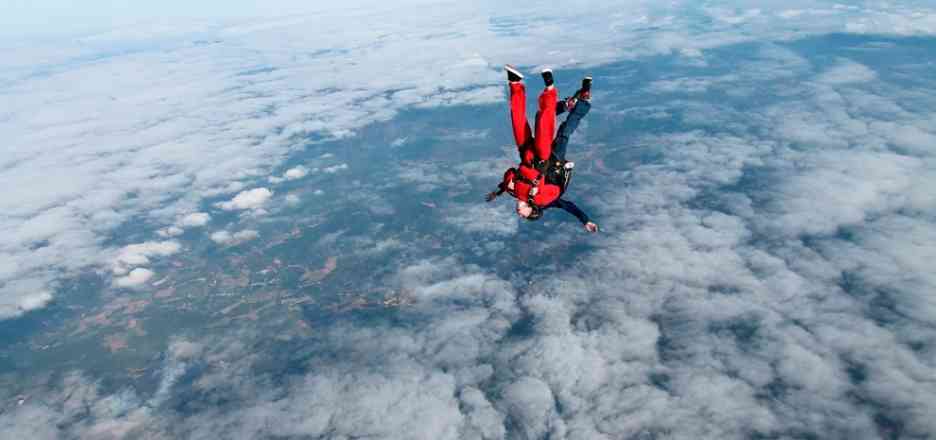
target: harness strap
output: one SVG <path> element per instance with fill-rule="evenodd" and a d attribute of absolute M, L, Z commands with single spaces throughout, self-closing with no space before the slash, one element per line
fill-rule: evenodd
<path fill-rule="evenodd" d="M 527 203 L 533 206 L 537 206 L 533 201 L 535 196 L 534 189 L 538 190 L 538 185 L 541 180 L 549 183 L 549 172 L 550 165 L 554 165 L 559 170 L 561 182 L 557 182 L 561 189 L 560 194 L 564 193 L 571 176 L 567 175 L 571 172 L 564 169 L 564 161 L 558 159 L 554 154 L 550 154 L 549 158 L 545 160 L 541 160 L 534 157 L 531 164 L 525 166 L 537 172 L 536 178 L 532 180 L 522 175 L 520 168 L 526 164 L 522 164 L 517 169 L 514 179 L 528 184 L 532 187 L 528 194 L 528 198 Z M 521 153 L 521 157 L 530 147 L 526 145 Z"/>

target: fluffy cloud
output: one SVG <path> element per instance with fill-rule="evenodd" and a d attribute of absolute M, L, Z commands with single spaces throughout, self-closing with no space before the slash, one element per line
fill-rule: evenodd
<path fill-rule="evenodd" d="M 187 360 L 200 356 L 204 350 L 204 347 L 200 344 L 188 340 L 180 339 L 172 342 L 169 347 L 169 352 L 174 359 Z"/>
<path fill-rule="evenodd" d="M 154 274 L 151 270 L 143 268 L 136 268 L 132 270 L 125 276 L 114 279 L 114 286 L 125 288 L 134 288 L 142 286 L 151 279 Z"/>
<path fill-rule="evenodd" d="M 843 60 L 826 71 L 816 80 L 823 83 L 836 85 L 867 82 L 874 80 L 876 76 L 875 72 L 866 66 L 849 60 Z"/>
<path fill-rule="evenodd" d="M 243 230 L 232 234 L 229 231 L 223 230 L 212 233 L 210 237 L 215 243 L 227 246 L 239 244 L 257 238 L 259 235 L 258 231 L 254 230 Z"/>
<path fill-rule="evenodd" d="M 340 164 L 326 167 L 322 168 L 322 172 L 333 174 L 334 173 L 348 169 L 348 165 L 343 163 L 344 164 Z"/>
<path fill-rule="evenodd" d="M 216 205 L 223 210 L 237 210 L 260 209 L 269 199 L 273 194 L 268 188 L 256 188 L 254 189 L 242 191 L 229 201 L 225 202 L 221 202 Z"/>
<path fill-rule="evenodd" d="M 195 212 L 187 215 L 181 218 L 177 223 L 179 227 L 186 228 L 191 228 L 200 227 L 205 225 L 209 222 L 211 218 L 208 213 L 199 212 Z"/>
<path fill-rule="evenodd" d="M 184 216 L 178 219 L 175 224 L 157 231 L 157 234 L 164 238 L 169 237 L 176 237 L 183 234 L 186 229 L 196 228 L 204 226 L 212 219 L 208 213 L 196 212 Z"/>
<path fill-rule="evenodd" d="M 300 165 L 289 169 L 281 176 L 272 176 L 268 178 L 268 181 L 274 184 L 282 183 L 283 181 L 292 180 L 296 180 L 301 179 L 307 176 L 310 171 L 309 169 L 305 167 Z"/>
<path fill-rule="evenodd" d="M 172 237 L 176 237 L 184 233 L 184 229 L 177 226 L 171 226 L 160 230 L 156 232 L 160 237 L 167 238 Z"/>
<path fill-rule="evenodd" d="M 478 205 L 456 206 L 442 210 L 438 213 L 445 216 L 444 221 L 468 233 L 492 234 L 508 236 L 517 234 L 519 218 L 510 207 L 506 207 L 502 204 L 496 205 Z"/>
<path fill-rule="evenodd" d="M 167 256 L 175 254 L 181 249 L 181 245 L 176 241 L 165 241 L 161 242 L 147 242 L 136 244 L 128 245 L 118 250 L 112 260 L 112 270 L 115 275 L 125 275 L 132 267 L 146 265 L 150 264 L 150 257 L 159 256 Z"/>
<path fill-rule="evenodd" d="M 530 21 L 527 5 L 446 4 L 446 15 L 428 13 L 424 2 L 368 3 L 366 7 L 329 5 L 284 19 L 252 14 L 249 20 L 216 19 L 135 24 L 51 41 L 1 42 L 6 55 L 0 65 L 6 106 L 0 116 L 0 132 L 14 148 L 3 159 L 0 185 L 19 189 L 0 198 L 0 229 L 7 231 L 0 240 L 0 285 L 26 279 L 41 283 L 51 292 L 60 274 L 107 262 L 108 252 L 99 245 L 120 225 L 143 218 L 165 224 L 211 197 L 237 192 L 280 165 L 299 140 L 309 134 L 325 139 L 347 136 L 366 124 L 389 119 L 408 106 L 467 105 L 496 102 L 502 95 L 500 66 L 504 60 L 535 67 L 548 52 L 554 67 L 594 65 L 653 54 L 681 53 L 692 56 L 738 42 L 789 38 L 843 31 L 895 35 L 933 34 L 936 17 L 931 5 L 915 2 L 905 6 L 881 3 L 844 8 L 832 2 L 766 2 L 753 9 L 743 5 L 654 2 L 635 0 L 620 4 L 595 5 L 577 2 L 561 15 L 548 15 Z M 827 79 L 852 81 L 869 77 L 852 66 L 830 71 Z M 369 47 L 377 34 L 398 36 L 375 47 L 349 55 L 347 47 Z M 444 72 L 444 81 L 425 81 L 425 71 Z M 162 229 L 162 236 L 179 236 L 182 225 Z M 406 29 L 395 26 L 394 16 L 407 16 Z M 712 85 L 684 81 L 679 87 L 704 88 Z M 13 298 L 17 293 L 0 286 L 2 296 Z M 343 164 L 325 168 L 325 172 L 341 171 Z M 312 57 L 291 57 L 298 52 L 318 54 Z M 489 17 L 485 24 L 465 17 Z M 232 200 L 221 205 L 241 210 Z M 341 23 L 359 23 L 351 29 Z M 312 10 L 297 4 L 295 10 Z M 196 40 L 215 44 L 190 44 Z"/>
<path fill-rule="evenodd" d="M 284 174 L 284 178 L 291 180 L 295 180 L 300 179 L 306 176 L 309 172 L 308 168 L 302 166 L 298 166 L 287 170 Z"/>
<path fill-rule="evenodd" d="M 513 291 L 508 283 L 450 259 L 427 260 L 402 268 L 389 282 L 414 294 L 417 332 L 391 327 L 364 328 L 342 325 L 327 330 L 325 352 L 337 349 L 351 357 L 322 358 L 322 367 L 284 388 L 271 384 L 261 385 L 250 372 L 262 358 L 249 346 L 262 335 L 249 333 L 200 340 L 178 339 L 170 342 L 161 366 L 157 370 L 160 378 L 157 390 L 145 400 L 129 389 L 107 396 L 83 376 L 73 375 L 63 383 L 37 388 L 31 402 L 15 411 L 0 414 L 0 425 L 35 439 L 40 432 L 54 435 L 123 432 L 127 436 L 144 430 L 152 435 L 201 439 L 224 437 L 256 438 L 267 436 L 330 436 L 396 438 L 458 439 L 472 432 L 474 436 L 504 435 L 504 418 L 478 388 L 494 374 L 487 362 L 497 347 L 496 342 L 510 332 L 510 322 L 518 318 Z M 159 409 L 177 391 L 182 376 L 190 374 L 196 388 L 203 392 L 232 399 L 237 406 L 225 409 L 208 407 L 203 411 L 173 416 Z M 351 358 L 370 359 L 385 366 L 374 370 L 355 365 Z M 244 378 L 241 384 L 231 383 L 232 374 Z M 89 415 L 83 408 L 94 408 Z M 54 421 L 47 425 L 35 421 Z"/>
<path fill-rule="evenodd" d="M 695 44 L 711 65 L 730 64 L 738 76 L 704 84 L 720 101 L 701 96 L 670 101 L 655 88 L 633 88 L 631 75 L 608 76 L 606 88 L 644 100 L 683 120 L 629 137 L 589 131 L 584 155 L 606 164 L 600 179 L 579 178 L 575 186 L 604 229 L 576 250 L 550 229 L 523 228 L 536 257 L 533 270 L 519 256 L 499 254 L 488 267 L 424 256 L 414 245 L 379 279 L 382 287 L 405 296 L 408 302 L 393 319 L 349 319 L 321 329 L 300 367 L 270 373 L 269 335 L 204 336 L 204 340 L 172 343 L 158 370 L 159 383 L 150 398 L 125 390 L 106 396 L 92 380 L 68 376 L 61 384 L 35 387 L 37 398 L 0 414 L 0 428 L 23 438 L 134 436 L 198 438 L 329 437 L 422 438 L 829 438 L 928 437 L 935 431 L 936 392 L 932 379 L 936 280 L 928 264 L 936 255 L 934 167 L 931 139 L 936 104 L 930 82 L 894 83 L 879 65 L 864 71 L 841 59 L 829 69 L 814 67 L 811 60 L 828 54 L 790 54 L 770 44 L 741 67 L 735 55 L 719 61 L 718 44 L 772 35 L 770 25 L 782 15 L 804 33 L 847 27 L 844 22 L 895 15 L 924 32 L 928 13 L 911 14 L 885 6 L 834 7 L 794 1 L 777 7 L 704 9 L 715 30 L 697 35 L 682 19 L 654 14 L 613 15 L 615 29 L 655 29 L 651 50 L 667 53 Z M 453 204 L 444 221 L 466 241 L 479 234 L 513 235 L 520 228 L 506 206 Z M 491 34 L 521 35 L 539 29 L 560 58 L 574 44 L 548 40 L 563 23 L 544 17 L 542 23 L 493 20 Z M 187 376 L 197 391 L 227 404 L 169 412 L 173 396 L 188 396 Z M 20 233 L 35 240 L 47 226 L 70 215 L 56 210 Z M 153 253 L 136 248 L 120 265 L 145 264 Z M 104 192 L 81 202 L 118 207 Z M 626 125 L 631 115 L 614 114 L 604 123 Z M 386 101 L 380 101 L 371 116 L 385 118 Z M 411 181 L 433 181 L 428 173 L 411 173 Z M 455 244 L 460 255 L 475 248 L 473 244 Z M 876 30 L 890 22 L 868 21 Z M 0 260 L 6 274 L 13 265 Z"/>
<path fill-rule="evenodd" d="M 8 296 L 0 296 L 0 319 L 17 317 L 32 310 L 40 309 L 49 303 L 53 298 L 51 292 L 47 291 L 43 283 L 30 280 L 24 280 L 10 283 L 3 287 L 13 294 Z"/>

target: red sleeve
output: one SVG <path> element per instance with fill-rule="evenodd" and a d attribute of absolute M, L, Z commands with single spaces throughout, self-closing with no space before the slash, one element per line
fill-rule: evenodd
<path fill-rule="evenodd" d="M 534 203 L 540 207 L 546 207 L 556 200 L 559 196 L 561 192 L 561 188 L 556 185 L 550 184 L 546 184 L 540 183 L 538 191 L 534 199 Z"/>
<path fill-rule="evenodd" d="M 543 91 L 539 97 L 538 103 L 539 109 L 536 116 L 536 125 L 534 139 L 536 157 L 541 160 L 547 160 L 550 156 L 555 133 L 556 119 L 556 111 L 558 91 L 554 86 Z"/>

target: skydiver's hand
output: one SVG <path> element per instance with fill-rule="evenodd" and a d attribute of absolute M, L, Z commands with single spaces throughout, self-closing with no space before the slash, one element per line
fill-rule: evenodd
<path fill-rule="evenodd" d="M 485 200 L 486 202 L 490 202 L 492 201 L 498 196 L 496 192 L 490 192 L 485 196 Z"/>
<path fill-rule="evenodd" d="M 598 225 L 593 222 L 587 222 L 584 226 L 586 230 L 587 231 L 591 233 L 596 233 L 599 229 Z"/>

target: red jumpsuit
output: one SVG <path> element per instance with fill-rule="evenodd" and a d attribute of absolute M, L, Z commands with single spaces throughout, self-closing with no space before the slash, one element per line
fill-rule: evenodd
<path fill-rule="evenodd" d="M 548 160 L 551 154 L 556 125 L 556 111 L 558 91 L 555 87 L 545 89 L 539 96 L 535 125 L 535 137 L 526 119 L 526 106 L 525 85 L 519 82 L 510 82 L 510 106 L 512 126 L 521 162 L 516 171 L 512 168 L 505 172 L 502 187 L 506 189 L 512 181 L 515 188 L 510 193 L 519 200 L 528 201 L 532 186 L 527 182 L 538 179 L 537 192 L 533 199 L 533 204 L 540 207 L 546 207 L 560 196 L 561 189 L 558 185 L 548 184 L 533 166 L 533 159 Z M 516 179 L 516 172 L 520 173 L 526 179 Z"/>

